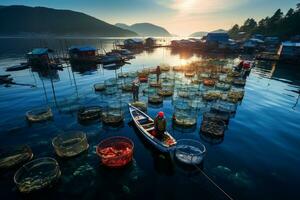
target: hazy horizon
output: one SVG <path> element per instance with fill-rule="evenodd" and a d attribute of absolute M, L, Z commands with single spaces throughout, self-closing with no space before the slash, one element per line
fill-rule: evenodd
<path fill-rule="evenodd" d="M 294 8 L 299 1 L 297 0 L 287 0 L 283 2 L 279 0 L 240 0 L 237 2 L 234 0 L 179 0 L 129 0 L 125 1 L 119 0 L 112 1 L 96 0 L 89 0 L 83 1 L 73 0 L 67 0 L 63 1 L 57 0 L 48 1 L 38 0 L 1 0 L 0 4 L 5 6 L 12 5 L 39 6 L 48 7 L 56 9 L 67 9 L 85 13 L 111 24 L 120 23 L 124 23 L 130 25 L 136 23 L 141 23 L 146 22 L 155 24 L 166 28 L 170 33 L 182 36 L 187 36 L 195 32 L 202 31 L 212 31 L 218 29 L 229 29 L 235 24 L 242 24 L 248 18 L 253 18 L 257 20 L 272 15 L 279 7 L 284 13 L 290 8 Z"/>

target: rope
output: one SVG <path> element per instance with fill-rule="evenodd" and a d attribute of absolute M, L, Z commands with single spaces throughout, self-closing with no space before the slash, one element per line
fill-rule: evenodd
<path fill-rule="evenodd" d="M 234 200 L 230 195 L 226 193 L 223 189 L 214 182 L 207 174 L 196 165 L 193 165 L 209 180 L 209 181 L 223 193 L 228 199 L 233 200 Z"/>

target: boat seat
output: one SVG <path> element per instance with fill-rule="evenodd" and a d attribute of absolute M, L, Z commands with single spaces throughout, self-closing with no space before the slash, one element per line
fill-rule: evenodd
<path fill-rule="evenodd" d="M 144 127 L 151 125 L 154 125 L 154 122 L 152 122 L 145 124 L 140 124 Z"/>
<path fill-rule="evenodd" d="M 155 129 L 156 128 L 152 127 L 145 130 L 148 132 L 151 131 Z"/>
<path fill-rule="evenodd" d="M 139 121 L 140 120 L 146 119 L 146 117 L 141 115 L 137 116 L 134 118 Z"/>

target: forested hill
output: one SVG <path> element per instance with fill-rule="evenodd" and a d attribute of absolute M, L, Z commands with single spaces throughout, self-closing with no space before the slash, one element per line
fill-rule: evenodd
<path fill-rule="evenodd" d="M 246 36 L 250 36 L 253 34 L 262 34 L 270 36 L 277 36 L 283 39 L 288 39 L 292 36 L 296 35 L 300 35 L 300 3 L 298 3 L 295 9 L 291 8 L 285 14 L 279 9 L 272 15 L 274 16 L 264 18 L 257 22 L 252 18 L 247 19 L 241 27 L 237 24 L 232 27 L 229 31 L 230 36 L 234 38 L 237 37 L 240 32 L 245 32 Z"/>
<path fill-rule="evenodd" d="M 85 36 L 109 36 L 113 37 L 130 36 L 136 36 L 137 34 L 129 30 L 125 30 L 95 18 L 86 14 L 69 10 L 60 10 L 42 7 L 13 6 L 0 6 L 0 35 L 19 35 L 42 34 L 47 34 L 65 36 L 76 36 L 80 35 Z"/>

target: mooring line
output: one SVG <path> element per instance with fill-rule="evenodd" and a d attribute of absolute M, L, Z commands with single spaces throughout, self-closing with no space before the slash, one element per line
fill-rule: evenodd
<path fill-rule="evenodd" d="M 233 200 L 234 200 L 231 196 L 224 191 L 220 186 L 217 186 L 219 185 L 215 183 L 207 174 L 196 165 L 193 165 L 209 180 L 209 181 L 223 193 L 228 199 Z"/>

